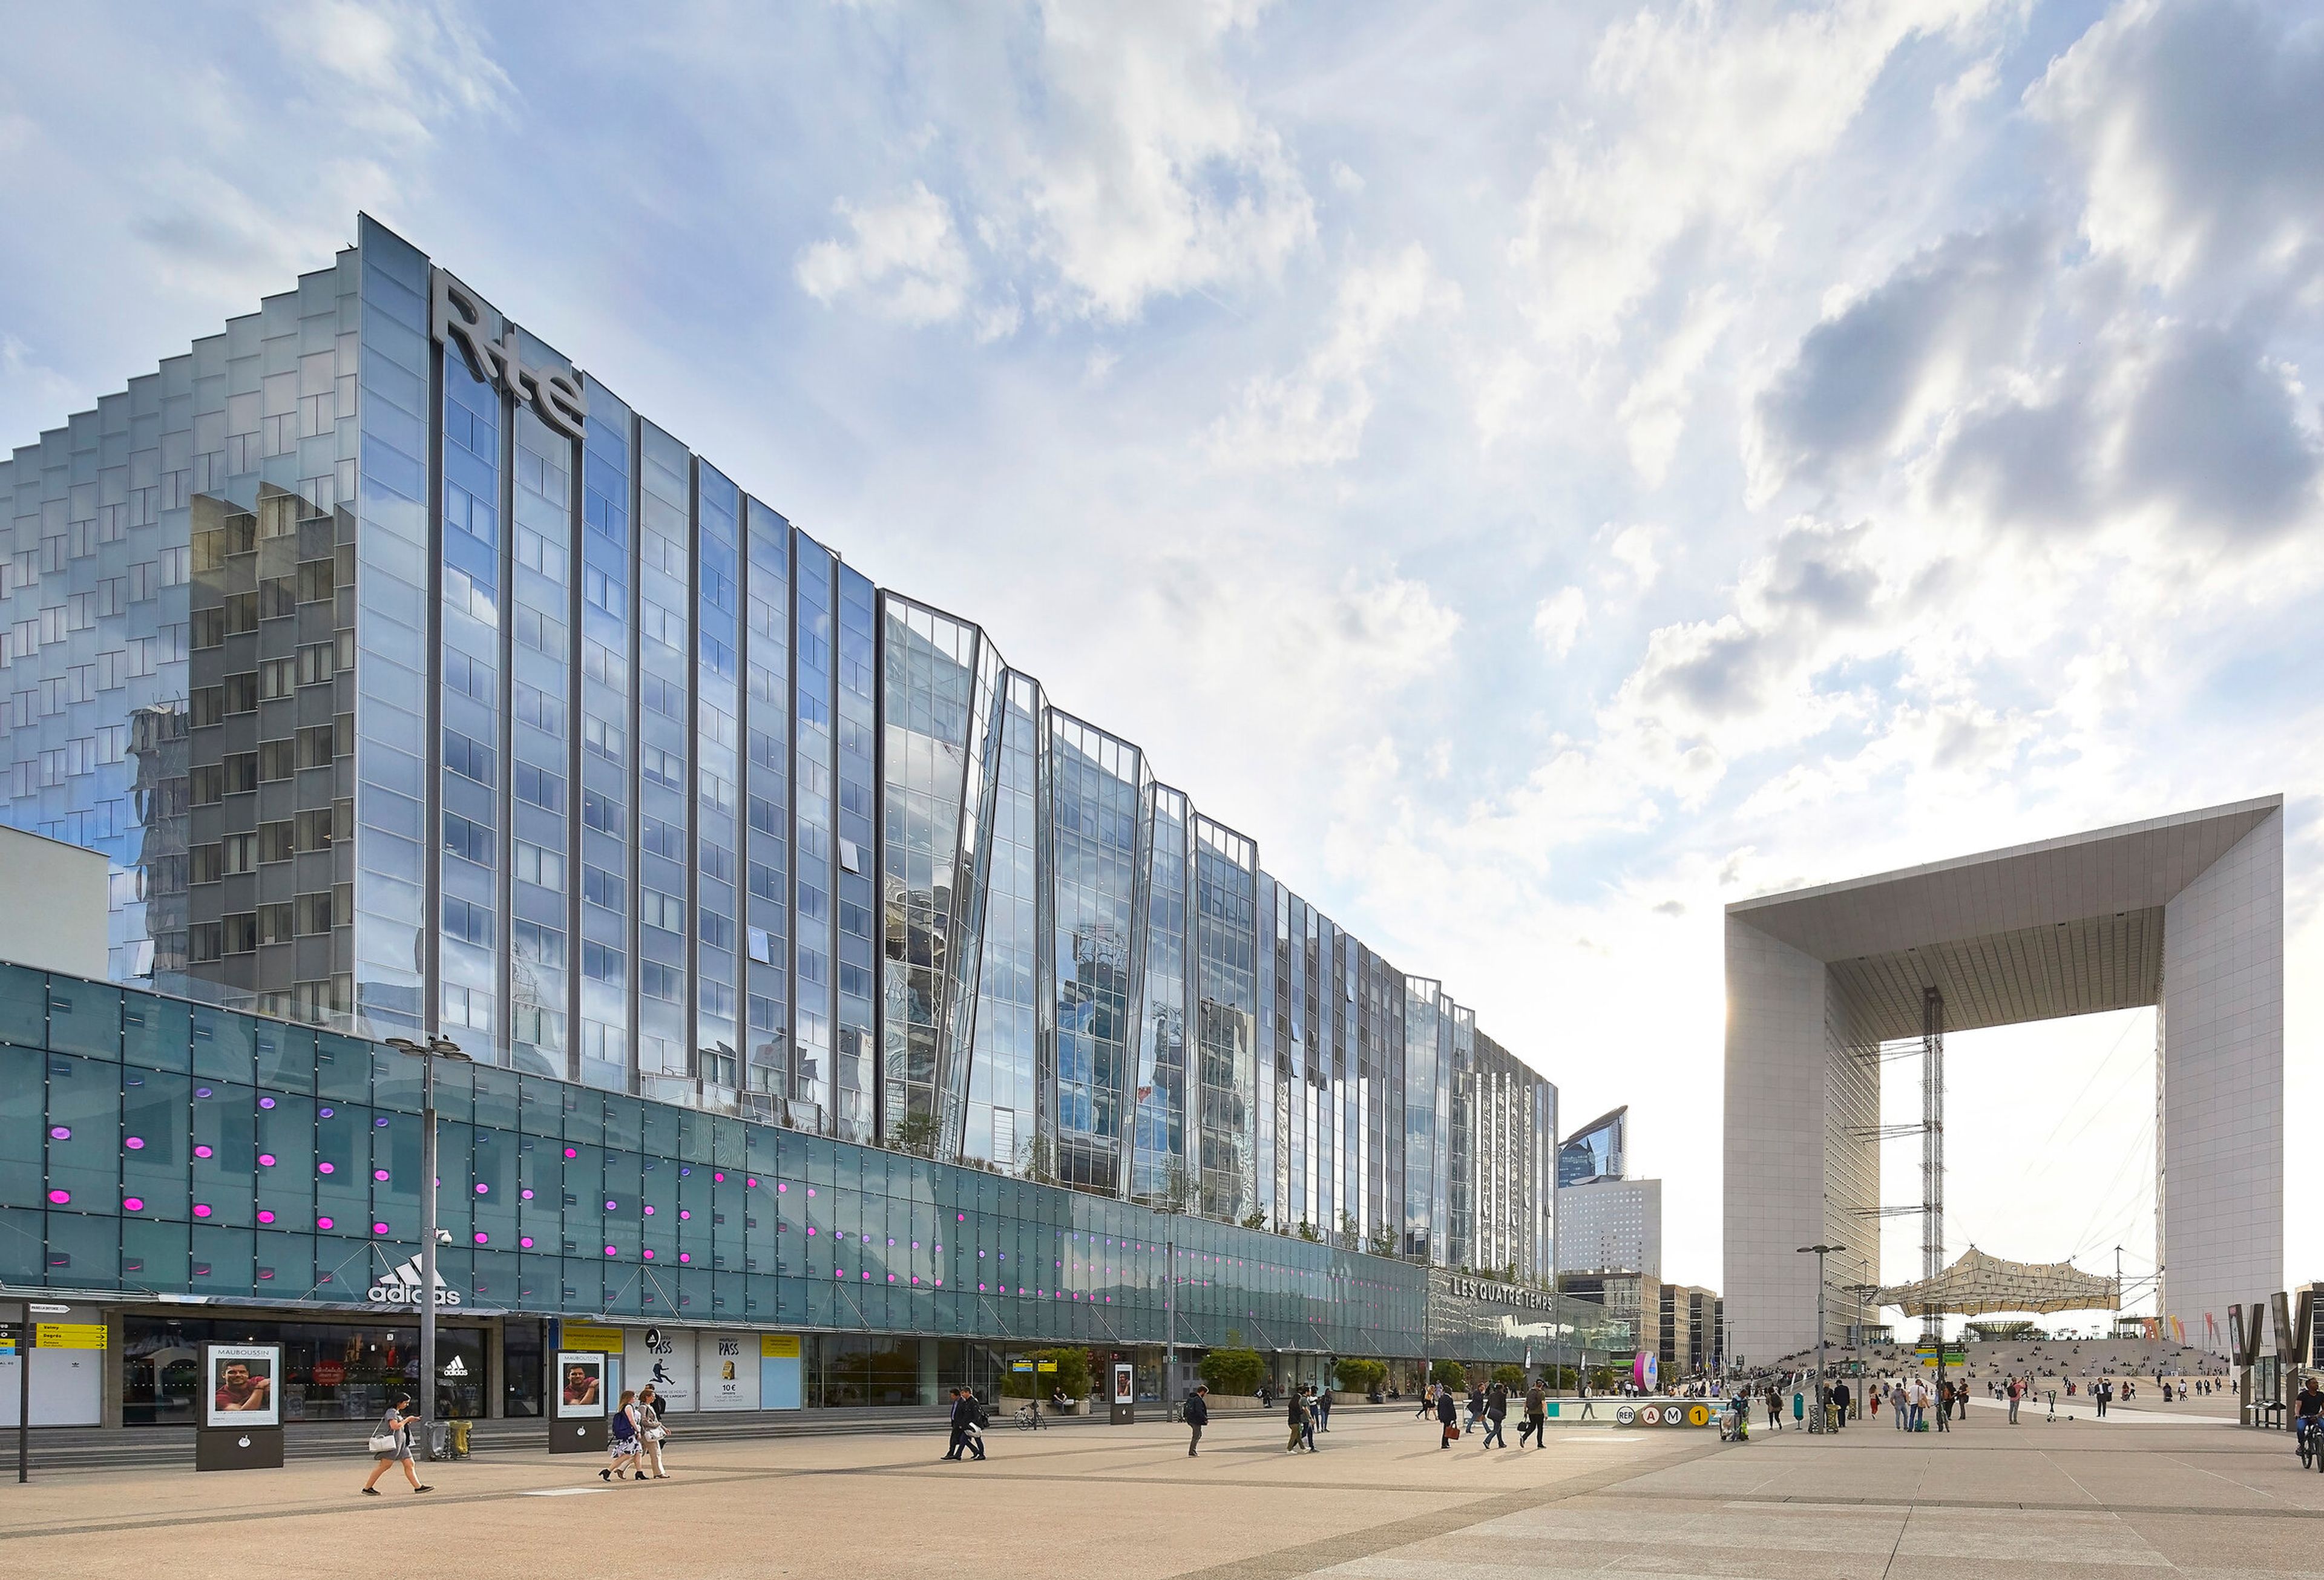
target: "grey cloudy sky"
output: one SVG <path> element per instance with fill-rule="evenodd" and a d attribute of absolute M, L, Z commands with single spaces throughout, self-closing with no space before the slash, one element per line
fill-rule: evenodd
<path fill-rule="evenodd" d="M 2318 1103 L 2319 475 L 2324 430 L 2306 375 L 2324 329 L 2324 30 L 2317 5 L 1882 0 L 1840 5 L 1336 3 L 688 5 L 328 0 L 307 5 L 14 6 L 0 77 L 0 428 L 19 444 L 331 255 L 369 208 L 879 579 L 978 620 L 1065 705 L 1146 746 L 1159 772 L 1260 841 L 1268 866 L 1410 971 L 1434 976 L 1562 1087 L 1570 1119 L 1632 1102 L 1642 1168 L 1667 1177 L 1671 1275 L 1718 1281 L 1720 905 L 1754 893 L 2280 789 L 2289 795 L 2292 1100 Z M 2113 1186 L 2145 1122 L 2133 1029 L 2097 1023 L 2014 1036 L 1956 1100 L 1957 1236 L 2034 1260 L 2152 1238 L 2138 1184 Z M 2293 1213 L 2290 1273 L 2324 1273 L 2324 1234 Z"/>

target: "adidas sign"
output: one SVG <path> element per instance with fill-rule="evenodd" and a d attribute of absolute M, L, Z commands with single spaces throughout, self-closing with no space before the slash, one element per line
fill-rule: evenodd
<path fill-rule="evenodd" d="M 465 1378 L 469 1374 L 461 1356 L 454 1355 L 447 1363 L 439 1368 L 439 1374 L 446 1378 Z"/>
<path fill-rule="evenodd" d="M 408 1262 L 382 1275 L 372 1283 L 367 1293 L 368 1301 L 374 1304 L 412 1306 L 421 1304 L 422 1261 L 418 1254 Z M 435 1279 L 434 1303 L 438 1308 L 458 1307 L 462 1302 L 458 1291 L 448 1285 L 439 1272 Z"/>

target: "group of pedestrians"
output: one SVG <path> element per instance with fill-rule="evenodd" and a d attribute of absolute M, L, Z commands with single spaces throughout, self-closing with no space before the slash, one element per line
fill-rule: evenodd
<path fill-rule="evenodd" d="M 965 1387 L 954 1387 L 950 1390 L 950 1435 L 946 1452 L 942 1457 L 945 1461 L 959 1462 L 966 1453 L 979 1463 L 986 1459 L 983 1434 L 990 1419 L 988 1411 L 973 1391 Z"/>
<path fill-rule="evenodd" d="M 1289 1394 L 1286 1419 L 1290 1432 L 1286 1451 L 1316 1451 L 1315 1432 L 1329 1430 L 1330 1396 L 1311 1385 L 1292 1389 Z"/>
<path fill-rule="evenodd" d="M 608 1450 L 610 1464 L 599 1470 L 602 1481 L 669 1479 L 664 1464 L 662 1446 L 669 1435 L 663 1419 L 663 1403 L 650 1383 L 637 1391 L 622 1390 L 616 1410 L 608 1417 Z"/>

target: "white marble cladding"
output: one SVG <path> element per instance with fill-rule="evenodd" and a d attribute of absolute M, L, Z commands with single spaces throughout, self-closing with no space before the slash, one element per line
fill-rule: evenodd
<path fill-rule="evenodd" d="M 1795 1251 L 1820 1239 L 1852 1248 L 1826 1271 L 1833 1287 L 1878 1276 L 1878 1220 L 1858 1214 L 1878 1205 L 1877 1145 L 1860 1134 L 1877 1124 L 1879 1066 L 1858 1056 L 1872 1042 L 1868 1007 L 1855 1005 L 1830 962 L 1968 943 L 2032 925 L 2070 926 L 2141 906 L 2163 906 L 2163 1311 L 2181 1319 L 2188 1342 L 2224 1349 L 2227 1303 L 2260 1299 L 2282 1286 L 2282 799 L 2278 795 L 1730 905 L 1725 942 L 1727 986 L 1724 1270 L 1729 1355 L 1766 1361 L 1814 1342 L 1814 1260 Z M 2056 1002 L 2062 995 L 2031 993 L 2020 1000 Z M 1846 1320 L 1834 1301 L 1827 1331 Z"/>

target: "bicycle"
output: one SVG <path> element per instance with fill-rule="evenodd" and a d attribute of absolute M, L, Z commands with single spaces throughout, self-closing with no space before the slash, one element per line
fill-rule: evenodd
<path fill-rule="evenodd" d="M 2314 1467 L 2324 1472 L 2324 1418 L 2311 1417 L 2295 1418 L 2296 1452 L 2302 1470 Z"/>
<path fill-rule="evenodd" d="M 1028 1403 L 1019 1408 L 1013 1414 L 1012 1419 L 1016 1427 L 1020 1429 L 1048 1429 L 1048 1423 L 1043 1418 L 1037 1404 Z"/>

